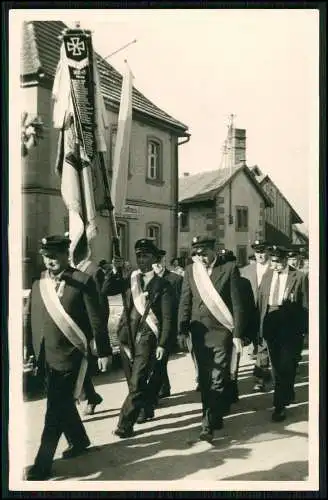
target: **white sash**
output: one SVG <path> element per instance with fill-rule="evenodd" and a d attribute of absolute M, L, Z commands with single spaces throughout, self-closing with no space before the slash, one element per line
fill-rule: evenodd
<path fill-rule="evenodd" d="M 142 317 L 145 312 L 146 304 L 146 297 L 149 292 L 143 292 L 141 288 L 139 279 L 138 278 L 138 274 L 139 276 L 141 271 L 137 270 L 132 272 L 131 277 L 131 291 L 134 304 L 138 312 Z M 158 338 L 159 333 L 158 328 L 158 320 L 153 312 L 150 307 L 146 320 L 148 325 L 156 336 Z"/>
<path fill-rule="evenodd" d="M 80 328 L 75 322 L 67 313 L 61 303 L 53 285 L 52 281 L 47 272 L 43 272 L 41 275 L 40 284 L 40 291 L 42 299 L 47 310 L 54 322 L 60 330 L 66 337 L 83 355 L 83 356 L 76 383 L 74 393 L 75 399 L 78 399 L 81 395 L 84 380 L 88 364 L 87 356 L 88 352 L 88 347 L 86 336 Z"/>
<path fill-rule="evenodd" d="M 217 320 L 221 324 L 231 331 L 233 330 L 234 326 L 233 318 L 225 303 L 218 292 L 215 288 L 210 278 L 204 265 L 200 262 L 193 262 L 193 275 L 197 288 L 202 300 L 212 314 Z"/>

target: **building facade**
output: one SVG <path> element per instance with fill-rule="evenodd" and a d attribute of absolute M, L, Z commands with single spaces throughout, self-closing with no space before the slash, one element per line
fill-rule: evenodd
<path fill-rule="evenodd" d="M 192 176 L 185 176 L 179 179 L 179 189 L 180 193 L 179 200 L 179 256 L 184 257 L 190 255 L 191 240 L 193 236 L 206 234 L 216 239 L 216 246 L 228 248 L 233 251 L 237 258 L 238 265 L 242 266 L 246 264 L 249 255 L 252 251 L 251 246 L 255 239 L 264 237 L 264 229 L 265 211 L 272 203 L 251 174 L 247 166 L 241 165 L 230 169 L 222 169 Z"/>
<path fill-rule="evenodd" d="M 47 234 L 64 233 L 68 228 L 68 214 L 60 194 L 60 180 L 55 173 L 58 133 L 52 126 L 52 85 L 59 57 L 61 43 L 58 37 L 66 26 L 58 21 L 37 21 L 23 24 L 21 86 L 25 111 L 32 115 L 39 114 L 44 124 L 44 137 L 22 162 L 23 234 L 24 288 L 28 288 L 34 275 L 39 273 L 41 262 L 37 251 L 40 238 Z M 157 107 L 133 87 L 133 108 L 127 197 L 125 211 L 117 220 L 122 256 L 135 265 L 134 243 L 138 238 L 149 237 L 166 250 L 169 258 L 177 254 L 178 208 L 178 145 L 189 140 L 188 127 Z M 107 149 L 105 160 L 108 177 L 111 181 L 122 78 L 120 74 L 100 56 L 96 55 L 99 69 L 102 91 L 107 112 L 109 127 L 106 139 Z M 95 261 L 111 258 L 111 238 L 108 211 L 104 204 L 103 184 L 99 169 L 94 165 L 93 176 L 97 214 L 98 236 L 92 241 L 92 254 Z"/>
<path fill-rule="evenodd" d="M 273 205 L 265 211 L 265 237 L 268 241 L 272 241 L 278 244 L 288 247 L 293 243 L 293 228 L 294 224 L 302 223 L 302 220 L 288 201 L 268 175 L 263 175 L 258 167 L 254 165 L 251 170 L 253 174 L 263 189 L 271 200 Z"/>

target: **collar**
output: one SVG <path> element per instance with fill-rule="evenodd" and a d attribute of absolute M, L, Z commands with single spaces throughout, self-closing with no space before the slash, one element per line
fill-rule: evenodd
<path fill-rule="evenodd" d="M 288 266 L 286 266 L 284 270 L 283 270 L 279 273 L 278 273 L 280 276 L 287 275 L 289 270 Z M 275 272 L 277 273 L 276 269 Z"/>
<path fill-rule="evenodd" d="M 263 264 L 257 262 L 255 263 L 257 267 L 262 268 L 260 269 L 268 268 L 269 266 L 269 261 L 268 261 Z"/>
<path fill-rule="evenodd" d="M 59 281 L 61 280 L 64 273 L 65 273 L 66 269 L 63 270 L 63 271 L 56 275 L 52 274 L 48 269 L 48 276 L 54 281 Z"/>
<path fill-rule="evenodd" d="M 162 277 L 163 277 L 166 271 L 166 268 L 163 268 L 161 272 L 157 274 L 157 276 Z"/>
<path fill-rule="evenodd" d="M 152 270 L 148 272 L 144 273 L 143 274 L 139 268 L 138 270 L 138 274 L 142 274 L 145 278 L 149 280 L 153 278 L 155 274 L 156 273 Z"/>

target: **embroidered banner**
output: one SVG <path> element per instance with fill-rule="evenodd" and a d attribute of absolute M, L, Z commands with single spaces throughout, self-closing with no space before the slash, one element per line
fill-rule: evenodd
<path fill-rule="evenodd" d="M 95 126 L 95 104 L 93 82 L 93 55 L 91 35 L 87 32 L 79 30 L 69 30 L 63 37 L 63 41 L 69 73 L 73 106 L 77 132 L 81 148 L 81 158 L 89 163 L 92 162 L 96 151 L 95 136 L 94 132 Z"/>

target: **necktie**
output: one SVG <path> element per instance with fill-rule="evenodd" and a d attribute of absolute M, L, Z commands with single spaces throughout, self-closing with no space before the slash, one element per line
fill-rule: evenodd
<path fill-rule="evenodd" d="M 273 290 L 272 299 L 272 305 L 274 306 L 278 306 L 279 304 L 279 298 L 280 280 L 280 275 L 281 274 L 277 273 L 277 277 L 275 285 Z"/>
<path fill-rule="evenodd" d="M 141 290 L 144 291 L 145 283 L 144 274 L 140 274 L 140 282 Z"/>

